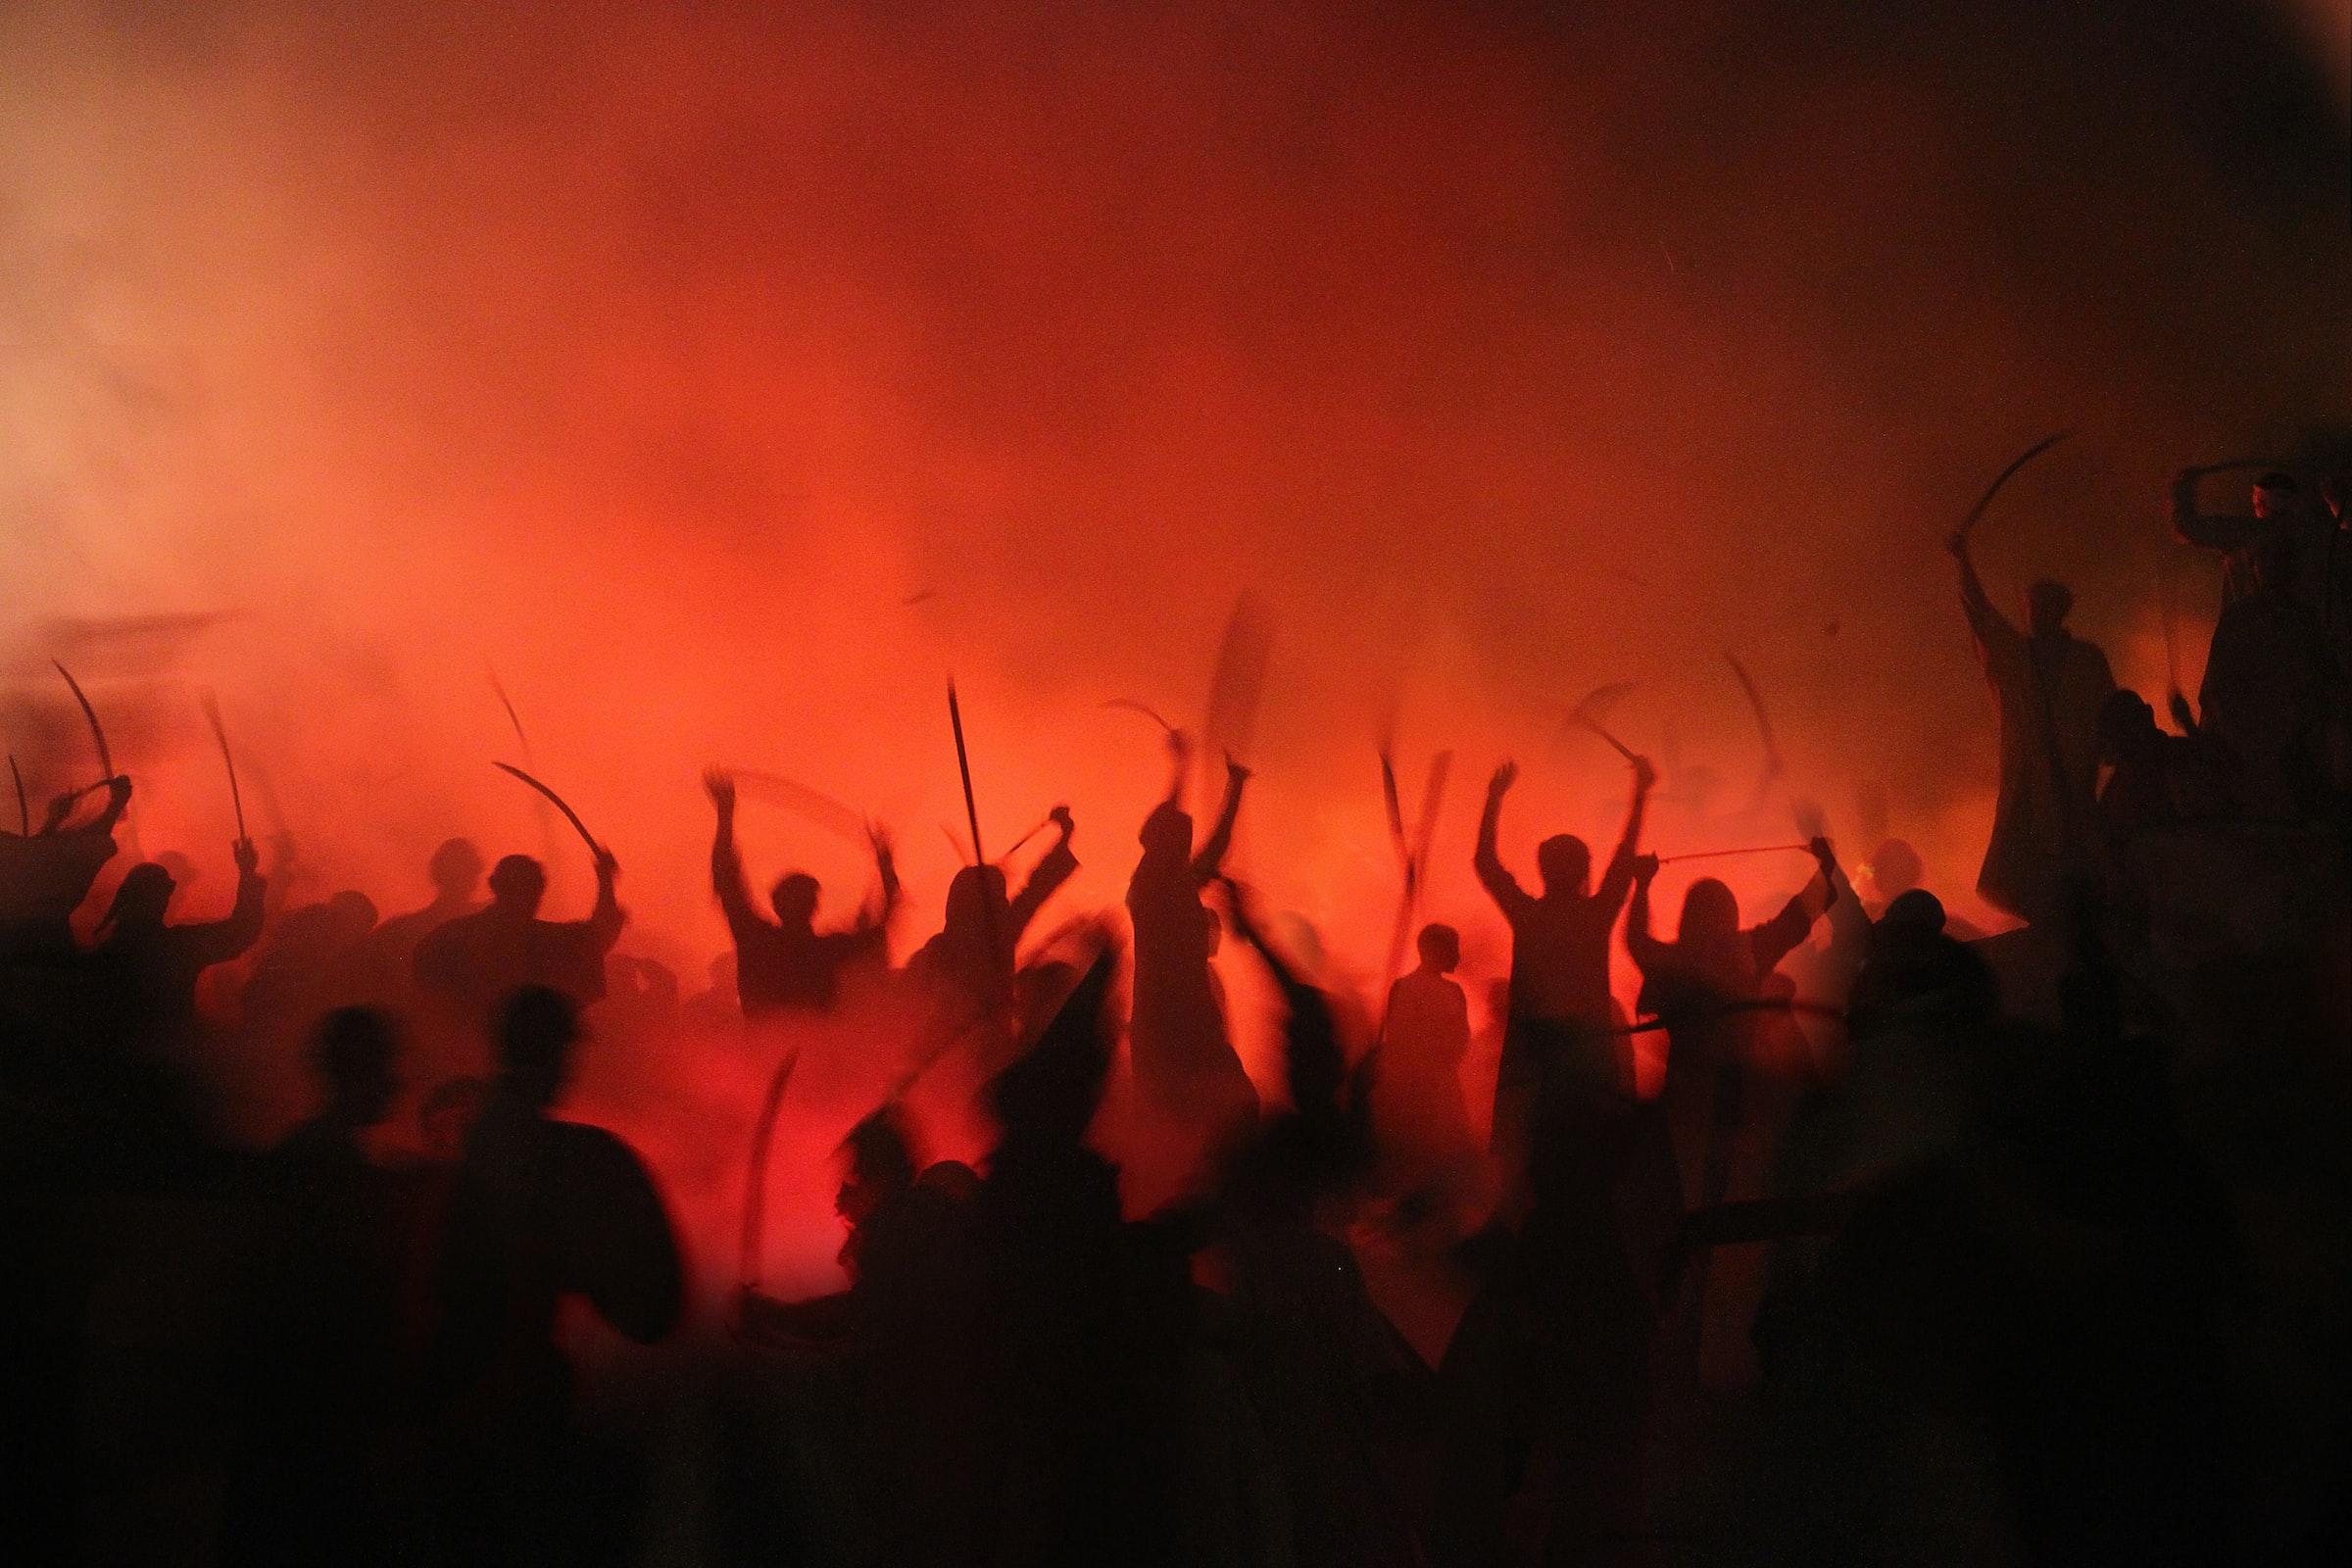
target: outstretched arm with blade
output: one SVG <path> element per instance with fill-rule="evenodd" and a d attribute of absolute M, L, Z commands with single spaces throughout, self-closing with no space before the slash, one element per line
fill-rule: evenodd
<path fill-rule="evenodd" d="M 1955 532 L 1947 542 L 1947 549 L 1957 561 L 1960 577 L 1961 601 L 1973 634 L 1980 648 L 1989 653 L 2015 647 L 2022 640 L 2016 628 L 1992 604 L 1974 565 L 1965 532 Z"/>
<path fill-rule="evenodd" d="M 1646 758 L 1638 757 L 1633 760 L 1634 787 L 1624 830 L 1596 894 L 1598 902 L 1613 913 L 1626 898 L 1632 886 L 1648 798 L 1656 782 L 1656 770 Z"/>
<path fill-rule="evenodd" d="M 231 847 L 239 877 L 234 906 L 227 917 L 220 921 L 172 927 L 175 939 L 182 943 L 195 965 L 206 966 L 230 961 L 250 949 L 258 939 L 264 923 L 267 883 L 259 871 L 259 854 L 250 840 L 240 839 Z"/>

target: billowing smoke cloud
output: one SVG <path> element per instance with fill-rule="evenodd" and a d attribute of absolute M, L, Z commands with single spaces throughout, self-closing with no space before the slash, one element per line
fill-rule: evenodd
<path fill-rule="evenodd" d="M 1721 650 L 1742 653 L 1776 711 L 1793 790 L 1851 837 L 1885 822 L 1928 850 L 1932 883 L 1965 906 L 1993 784 L 1992 732 L 1939 541 L 1993 469 L 2047 430 L 2082 432 L 2021 478 L 1980 536 L 1988 578 L 2068 575 L 2124 678 L 2155 692 L 2167 678 L 2159 573 L 2175 583 L 2181 676 L 2192 688 L 2212 578 L 2165 542 L 2162 483 L 2180 463 L 2288 447 L 2349 406 L 2345 145 L 2326 84 L 2272 15 L 2217 4 L 2047 7 L 1191 5 L 140 6 L 25 0 L 0 18 L 0 578 L 20 668 L 10 741 L 47 790 L 89 769 L 46 657 L 80 660 L 141 783 L 140 833 L 214 867 L 190 897 L 225 896 L 226 805 L 193 697 L 210 684 L 247 751 L 260 826 L 294 833 L 318 882 L 419 899 L 423 851 L 448 831 L 552 855 L 558 902 L 585 900 L 585 860 L 486 760 L 519 752 L 490 678 L 513 694 L 536 762 L 621 854 L 641 950 L 695 975 L 720 937 L 704 886 L 703 764 L 780 768 L 898 824 L 924 927 L 955 861 L 936 825 L 959 821 L 941 677 L 961 679 L 988 832 L 1003 844 L 1062 798 L 1079 808 L 1082 901 L 1114 902 L 1160 767 L 1151 730 L 1109 697 L 1198 717 L 1222 618 L 1247 588 L 1280 626 L 1244 859 L 1361 977 L 1378 968 L 1394 886 L 1371 747 L 1393 723 L 1410 779 L 1438 747 L 1459 759 L 1432 897 L 1493 972 L 1501 947 L 1465 869 L 1477 784 L 1504 753 L 1528 763 L 1505 849 L 1558 823 L 1612 834 L 1622 770 L 1560 719 L 1584 690 L 1628 679 L 1627 736 L 1680 764 L 1657 834 L 1672 849 L 1737 830 L 1759 742 Z M 779 813 L 749 825 L 756 873 L 803 860 L 846 906 L 864 871 L 855 852 Z M 1758 898 L 1803 869 L 1743 862 Z"/>

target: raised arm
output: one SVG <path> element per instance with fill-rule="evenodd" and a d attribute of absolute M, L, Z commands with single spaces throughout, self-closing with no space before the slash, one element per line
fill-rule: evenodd
<path fill-rule="evenodd" d="M 1613 911 L 1626 897 L 1632 884 L 1648 797 L 1654 786 L 1657 777 L 1654 767 L 1646 758 L 1636 758 L 1632 763 L 1635 782 L 1624 830 L 1595 897 Z"/>
<path fill-rule="evenodd" d="M 899 904 L 901 896 L 901 884 L 896 870 L 892 843 L 887 831 L 878 825 L 868 825 L 868 835 L 873 853 L 880 889 L 878 901 L 862 907 L 853 927 L 858 932 L 879 931 L 885 927 Z"/>
<path fill-rule="evenodd" d="M 231 847 L 239 874 L 235 903 L 229 915 L 222 920 L 176 928 L 197 964 L 205 966 L 230 961 L 250 949 L 260 936 L 264 922 L 267 882 L 259 873 L 259 853 L 250 840 L 239 840 Z"/>
<path fill-rule="evenodd" d="M 1478 878 L 1507 918 L 1515 922 L 1522 910 L 1534 902 L 1500 861 L 1496 847 L 1502 800 L 1519 775 L 1515 761 L 1506 760 L 1499 764 L 1490 779 L 1472 862 Z"/>
<path fill-rule="evenodd" d="M 615 888 L 617 861 L 609 850 L 600 846 L 596 852 L 595 868 L 598 884 L 597 901 L 585 924 L 593 942 L 601 951 L 609 952 L 617 941 L 626 919 L 625 913 L 617 904 Z"/>
<path fill-rule="evenodd" d="M 1962 605 L 1973 633 L 1979 642 L 1988 647 L 2003 641 L 2015 641 L 2018 635 L 2014 627 L 1992 604 L 1975 568 L 1965 533 L 1956 532 L 1947 539 L 1947 548 L 1958 564 Z"/>
<path fill-rule="evenodd" d="M 1229 850 L 1244 788 L 1251 773 L 1228 754 L 1226 785 L 1217 820 L 1210 834 L 1195 856 L 1192 864 L 1194 876 L 1204 885 L 1219 874 L 1223 858 Z"/>
<path fill-rule="evenodd" d="M 124 811 L 131 794 L 131 783 L 127 776 L 117 776 L 106 781 L 109 799 L 98 814 L 88 822 L 69 831 L 76 834 L 109 837 Z M 82 792 L 69 792 L 51 801 L 39 834 L 46 835 L 67 831 L 65 825 L 82 797 Z"/>
<path fill-rule="evenodd" d="M 711 852 L 711 880 L 714 893 L 732 932 L 739 937 L 747 928 L 763 922 L 754 907 L 733 834 L 737 796 L 732 776 L 716 768 L 705 772 L 705 785 L 714 807 L 716 821 Z"/>
<path fill-rule="evenodd" d="M 1074 820 L 1066 805 L 1057 805 L 1049 817 L 1059 830 L 1056 842 L 1032 869 L 1020 893 L 1009 901 L 1007 907 L 1011 937 L 1016 940 L 1044 904 L 1078 868 L 1078 861 L 1069 845 L 1074 831 Z"/>
<path fill-rule="evenodd" d="M 1629 954 L 1645 975 L 1654 971 L 1671 956 L 1669 946 L 1657 940 L 1652 933 L 1651 887 L 1661 863 L 1655 855 L 1641 855 L 1632 863 L 1633 893 L 1626 927 L 1626 940 Z"/>
<path fill-rule="evenodd" d="M 1769 971 L 1808 937 L 1815 921 L 1838 902 L 1841 877 L 1828 840 L 1817 836 L 1809 845 L 1818 864 L 1816 874 L 1806 887 L 1788 900 L 1780 912 L 1750 933 L 1751 950 L 1759 972 Z"/>

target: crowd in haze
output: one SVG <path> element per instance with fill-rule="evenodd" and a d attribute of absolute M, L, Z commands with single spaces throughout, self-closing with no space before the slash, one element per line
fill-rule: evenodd
<path fill-rule="evenodd" d="M 542 863 L 451 839 L 430 856 L 431 902 L 389 919 L 360 891 L 283 907 L 244 840 L 230 914 L 176 922 L 170 865 L 132 865 L 88 921 L 134 790 L 123 776 L 60 799 L 0 845 L 11 1545 L 14 1561 L 1408 1565 L 1730 1562 L 2291 1563 L 2341 1560 L 2352 1459 L 2352 563 L 2338 482 L 2265 472 L 2243 516 L 2205 511 L 2212 480 L 2190 469 L 2175 493 L 2179 536 L 2224 557 L 2224 601 L 2198 694 L 2165 693 L 2167 726 L 2069 626 L 2069 590 L 2037 581 L 2011 620 L 1954 535 L 1961 612 L 2000 711 L 2000 795 L 1977 888 L 2018 926 L 1984 938 L 1948 916 L 1899 839 L 1846 866 L 1818 819 L 1793 824 L 1811 869 L 1785 903 L 1750 910 L 1716 877 L 1690 882 L 1668 930 L 1643 831 L 1658 771 L 1629 751 L 1624 829 L 1603 857 L 1565 833 L 1537 844 L 1531 887 L 1501 849 L 1514 765 L 1488 783 L 1473 863 L 1513 943 L 1492 1099 L 1466 1092 L 1474 1026 L 1455 925 L 1430 919 L 1375 997 L 1352 995 L 1229 863 L 1250 773 L 1234 759 L 1206 833 L 1185 808 L 1191 743 L 1171 731 L 1172 785 L 1141 826 L 1124 908 L 1040 920 L 1078 866 L 1074 812 L 1054 808 L 1044 849 L 958 871 L 939 930 L 893 962 L 901 893 L 889 838 L 873 832 L 876 892 L 847 925 L 820 926 L 818 883 L 794 871 L 757 899 L 735 837 L 736 780 L 710 773 L 710 886 L 733 940 L 706 996 L 615 949 L 627 927 L 615 856 L 592 845 L 598 892 L 585 918 L 546 919 Z M 562 1115 L 578 1057 L 663 1020 L 725 1015 L 777 1053 L 749 1161 L 754 1221 L 777 1108 L 820 1020 L 889 1062 L 895 1083 L 838 1149 L 844 1290 L 798 1300 L 743 1286 L 698 1312 L 662 1184 L 620 1137 Z M 655 1353 L 633 1421 L 591 1410 L 567 1324 L 584 1312 Z M 1280 1000 L 1278 1082 L 1245 1070 L 1222 978 L 1250 965 Z M 934 1159 L 912 1085 L 948 1080 L 994 1143 L 983 1159 Z M 301 1060 L 317 1102 L 265 1152 L 246 1147 L 255 1097 Z M 378 1131 L 412 1104 L 424 1158 L 389 1159 Z"/>

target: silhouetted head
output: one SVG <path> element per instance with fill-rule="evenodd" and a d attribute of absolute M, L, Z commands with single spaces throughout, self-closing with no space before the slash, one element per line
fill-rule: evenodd
<path fill-rule="evenodd" d="M 2038 637 L 2053 637 L 2065 630 L 2065 622 L 2074 605 L 2074 594 L 2065 584 L 2049 579 L 2039 579 L 2028 588 L 2029 624 L 2032 635 Z"/>
<path fill-rule="evenodd" d="M 802 872 L 792 872 L 779 879 L 770 890 L 770 904 L 778 922 L 788 929 L 802 929 L 811 926 L 818 905 L 821 889 L 816 878 Z"/>
<path fill-rule="evenodd" d="M 105 921 L 117 931 L 153 929 L 162 925 L 175 887 L 172 876 L 162 864 L 144 862 L 130 868 L 117 888 Z"/>
<path fill-rule="evenodd" d="M 1878 927 L 1889 933 L 1937 934 L 1943 930 L 1947 917 L 1945 908 L 1934 893 L 1920 888 L 1912 888 L 1893 899 L 1881 916 Z"/>
<path fill-rule="evenodd" d="M 883 1200 L 913 1185 L 918 1164 L 907 1132 L 896 1106 L 886 1103 L 857 1124 L 840 1146 L 849 1165 L 836 1197 L 836 1212 L 855 1227 Z"/>
<path fill-rule="evenodd" d="M 1575 835 L 1561 834 L 1544 839 L 1537 848 L 1537 861 L 1545 896 L 1582 895 L 1589 891 L 1591 853 L 1585 842 Z"/>
<path fill-rule="evenodd" d="M 1887 899 L 1897 898 L 1917 885 L 1924 871 L 1924 864 L 1916 850 L 1905 840 L 1889 837 L 1868 858 L 1872 882 L 1877 891 Z"/>
<path fill-rule="evenodd" d="M 400 1087 L 391 1065 L 398 1047 L 394 1022 L 389 1012 L 370 1006 L 347 1006 L 328 1011 L 315 1030 L 309 1055 L 326 1093 L 328 1113 L 346 1125 L 358 1128 L 378 1126 L 385 1118 Z"/>
<path fill-rule="evenodd" d="M 979 1195 L 982 1180 L 971 1166 L 960 1160 L 948 1159 L 934 1162 L 922 1171 L 915 1184 L 920 1188 L 937 1193 L 958 1204 L 969 1202 Z"/>
<path fill-rule="evenodd" d="M 1193 854 L 1194 824 L 1189 814 L 1173 802 L 1161 802 L 1148 816 L 1139 834 L 1139 841 L 1148 854 L 1188 858 Z"/>
<path fill-rule="evenodd" d="M 2120 760 L 2144 755 L 2161 736 L 2152 708 L 2134 690 L 2120 687 L 2104 700 L 2097 714 L 2097 731 L 2110 757 Z"/>
<path fill-rule="evenodd" d="M 2252 506 L 2256 516 L 2264 519 L 2291 514 L 2297 511 L 2301 502 L 2300 486 L 2293 476 L 2283 471 L 2274 470 L 2263 474 L 2255 481 L 2252 493 Z"/>
<path fill-rule="evenodd" d="M 546 880 L 544 870 L 535 858 L 521 855 L 511 855 L 501 858 L 489 874 L 488 883 L 497 906 L 506 912 L 527 916 L 535 915 L 545 892 Z"/>
<path fill-rule="evenodd" d="M 430 1091 L 419 1107 L 418 1117 L 427 1150 L 441 1158 L 454 1158 L 461 1152 L 465 1139 L 490 1096 L 491 1086 L 481 1077 L 464 1075 L 443 1080 Z"/>
<path fill-rule="evenodd" d="M 1423 966 L 1438 974 L 1450 973 L 1460 963 L 1460 946 L 1458 932 L 1448 924 L 1431 923 L 1423 927 L 1417 937 L 1417 951 Z"/>
<path fill-rule="evenodd" d="M 947 898 L 945 923 L 957 930 L 977 929 L 986 921 L 1001 919 L 1007 909 L 1004 873 L 995 864 L 965 865 L 952 879 Z"/>
<path fill-rule="evenodd" d="M 323 906 L 326 918 L 326 937 L 336 948 L 358 942 L 373 929 L 378 919 L 377 906 L 366 894 L 355 890 L 347 890 L 333 894 Z"/>
<path fill-rule="evenodd" d="M 500 1007 L 496 1029 L 498 1054 L 502 1072 L 500 1088 L 532 1106 L 544 1108 L 560 1095 L 567 1079 L 572 1048 L 582 1036 L 573 1003 L 561 993 L 545 986 L 527 985 L 514 991 Z"/>
<path fill-rule="evenodd" d="M 484 862 L 479 849 L 468 839 L 458 837 L 446 840 L 435 850 L 428 862 L 428 874 L 439 898 L 450 901 L 462 901 L 471 897 L 482 877 Z"/>
<path fill-rule="evenodd" d="M 1711 950 L 1724 946 L 1737 936 L 1739 928 L 1739 908 L 1736 897 L 1727 884 L 1710 876 L 1693 882 L 1686 893 L 1678 926 L 1678 942 L 1687 947 Z"/>

